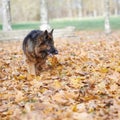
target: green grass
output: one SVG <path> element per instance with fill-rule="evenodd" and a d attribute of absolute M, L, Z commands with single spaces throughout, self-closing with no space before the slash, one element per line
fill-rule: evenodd
<path fill-rule="evenodd" d="M 24 23 L 14 24 L 13 23 L 12 28 L 16 30 L 25 29 L 39 29 L 39 24 L 41 23 L 36 22 L 34 23 Z"/>
<path fill-rule="evenodd" d="M 104 30 L 104 18 L 100 17 L 98 18 L 91 18 L 75 19 L 61 19 L 51 20 L 50 23 L 51 27 L 55 29 L 62 28 L 64 28 L 68 26 L 75 26 L 76 30 Z M 31 22 L 33 23 L 27 22 L 29 23 L 25 23 L 13 24 L 12 27 L 14 30 L 31 29 L 39 29 L 40 22 Z M 110 18 L 110 22 L 112 30 L 120 30 L 120 16 L 116 17 L 112 17 Z M 0 25 L 0 30 L 2 29 L 2 25 Z"/>
<path fill-rule="evenodd" d="M 76 20 L 69 20 L 55 21 L 51 22 L 51 26 L 54 28 L 58 28 L 56 27 L 61 28 L 69 26 L 76 26 L 74 27 L 78 30 L 91 30 L 92 28 L 92 30 L 96 29 L 100 29 L 100 30 L 104 28 L 103 24 L 104 26 L 104 22 L 103 19 L 88 19 L 80 20 L 74 19 Z"/>
<path fill-rule="evenodd" d="M 39 29 L 39 27 L 40 23 L 38 22 L 33 22 L 35 23 L 31 22 L 27 22 L 29 23 L 17 23 L 19 24 L 15 23 L 17 24 L 12 24 L 12 29 L 15 30 L 19 30 L 32 29 Z M 2 30 L 2 25 L 0 23 L 0 30 Z"/>
<path fill-rule="evenodd" d="M 69 26 L 76 26 L 74 27 L 78 30 L 104 30 L 104 18 L 87 18 L 85 19 L 77 20 L 79 19 L 68 20 L 70 19 L 62 20 L 55 20 L 50 22 L 51 26 L 54 28 L 61 28 Z M 112 30 L 120 30 L 120 17 L 111 17 L 110 19 L 110 23 Z"/>
<path fill-rule="evenodd" d="M 0 23 L 0 30 L 2 30 L 2 25 Z"/>
<path fill-rule="evenodd" d="M 115 17 L 110 19 L 111 28 L 114 30 L 120 30 L 120 15 L 119 17 Z"/>

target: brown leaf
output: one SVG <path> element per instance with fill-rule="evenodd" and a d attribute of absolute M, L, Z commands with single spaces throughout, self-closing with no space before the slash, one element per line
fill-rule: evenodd
<path fill-rule="evenodd" d="M 0 106 L 0 113 L 5 112 L 8 110 L 8 107 L 3 105 L 4 106 Z"/>

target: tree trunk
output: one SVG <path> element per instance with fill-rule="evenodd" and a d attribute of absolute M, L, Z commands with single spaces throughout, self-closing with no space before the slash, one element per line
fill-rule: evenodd
<path fill-rule="evenodd" d="M 78 0 L 78 17 L 82 17 L 82 0 Z"/>
<path fill-rule="evenodd" d="M 47 9 L 46 0 L 40 0 L 40 16 L 41 20 L 39 21 L 41 21 L 40 30 L 49 30 L 50 28 L 48 20 L 48 14 Z"/>
<path fill-rule="evenodd" d="M 104 25 L 105 29 L 105 33 L 108 34 L 111 32 L 110 24 L 109 15 L 109 0 L 105 0 L 105 21 Z"/>
<path fill-rule="evenodd" d="M 119 5 L 120 1 L 118 0 L 116 0 L 115 13 L 115 15 L 119 15 L 120 11 L 119 13 Z"/>
<path fill-rule="evenodd" d="M 67 0 L 67 7 L 68 13 L 68 17 L 72 18 L 72 1 L 71 0 Z"/>
<path fill-rule="evenodd" d="M 8 31 L 12 30 L 11 25 L 11 19 L 10 6 L 10 0 L 2 0 L 3 12 L 3 31 Z"/>
<path fill-rule="evenodd" d="M 97 12 L 96 5 L 96 1 L 95 0 L 92 1 L 93 3 L 92 2 L 93 6 L 93 16 L 96 17 L 97 17 Z"/>

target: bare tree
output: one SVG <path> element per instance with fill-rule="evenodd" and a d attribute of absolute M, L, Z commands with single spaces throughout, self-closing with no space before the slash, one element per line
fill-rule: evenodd
<path fill-rule="evenodd" d="M 3 12 L 3 31 L 7 31 L 12 30 L 11 25 L 11 14 L 10 10 L 11 12 L 10 5 L 10 0 L 2 0 Z"/>
<path fill-rule="evenodd" d="M 67 7 L 68 13 L 68 17 L 72 17 L 72 1 L 71 0 L 67 0 Z"/>
<path fill-rule="evenodd" d="M 96 1 L 94 0 L 92 0 L 93 4 L 93 16 L 96 17 L 97 17 L 97 13 L 96 6 Z"/>
<path fill-rule="evenodd" d="M 110 22 L 109 17 L 109 0 L 105 0 L 105 21 L 104 25 L 105 29 L 105 33 L 108 34 L 111 32 Z"/>
<path fill-rule="evenodd" d="M 77 4 L 78 10 L 78 17 L 82 17 L 82 0 L 77 0 L 78 6 Z"/>
<path fill-rule="evenodd" d="M 47 7 L 46 0 L 40 0 L 40 15 L 41 21 L 40 19 L 41 23 L 40 28 L 42 30 L 47 30 L 45 29 L 49 30 L 50 28 L 49 22 L 48 19 L 48 14 Z"/>
<path fill-rule="evenodd" d="M 115 15 L 119 15 L 120 13 L 120 0 L 115 0 L 116 4 L 115 5 Z"/>

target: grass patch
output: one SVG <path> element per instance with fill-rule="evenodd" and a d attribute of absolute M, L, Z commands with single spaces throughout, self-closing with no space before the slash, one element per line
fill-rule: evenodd
<path fill-rule="evenodd" d="M 39 27 L 40 23 L 36 22 L 32 23 L 25 23 L 13 24 L 12 27 L 14 30 L 17 30 L 24 29 L 22 30 L 27 29 L 39 29 Z"/>
<path fill-rule="evenodd" d="M 118 17 L 111 17 L 110 21 L 111 27 L 113 30 L 120 30 L 120 16 Z"/>
<path fill-rule="evenodd" d="M 67 20 L 57 21 L 53 21 L 52 20 L 51 25 L 54 29 L 54 26 L 56 28 L 58 28 L 56 27 L 61 28 L 69 26 L 76 26 L 74 27 L 78 30 L 89 30 L 93 29 L 91 30 L 98 29 L 102 30 L 104 28 L 103 24 L 104 26 L 104 21 L 101 19 L 86 19 L 84 20 Z"/>
<path fill-rule="evenodd" d="M 104 18 L 86 18 L 88 19 L 83 19 L 79 20 L 81 19 L 77 19 L 69 20 L 70 19 L 62 20 L 54 20 L 50 22 L 51 26 L 54 28 L 61 28 L 69 26 L 75 26 L 76 30 L 104 30 Z M 119 20 L 120 22 L 120 17 L 111 17 L 110 19 L 110 23 L 112 30 L 120 30 L 120 24 Z"/>
<path fill-rule="evenodd" d="M 0 30 L 2 30 L 2 24 L 0 24 Z"/>
<path fill-rule="evenodd" d="M 100 18 L 91 18 L 75 19 L 61 19 L 51 20 L 50 23 L 51 27 L 56 29 L 68 27 L 66 26 L 75 26 L 76 30 L 104 30 L 104 18 L 102 17 L 98 17 Z M 12 26 L 13 30 L 20 30 L 24 29 L 22 30 L 29 29 L 39 29 L 40 23 L 41 22 L 27 22 L 29 23 L 25 23 L 13 24 Z M 120 16 L 116 17 L 112 17 L 110 18 L 110 22 L 112 30 L 120 30 Z M 2 25 L 0 25 L 0 30 L 2 30 Z"/>

